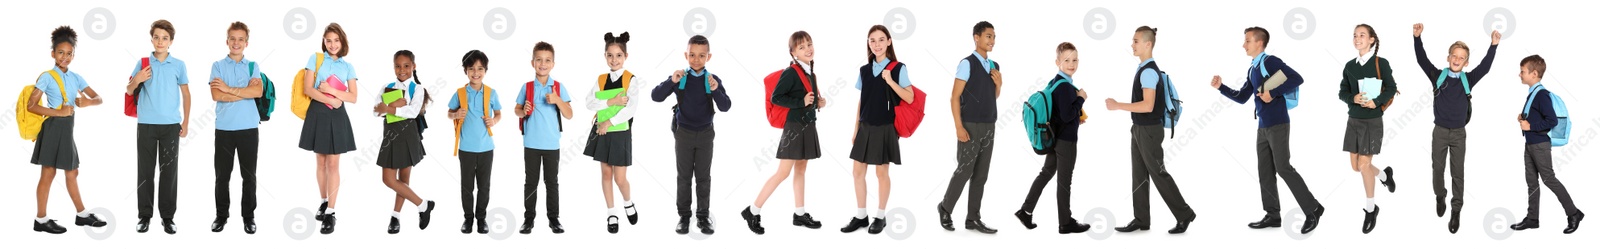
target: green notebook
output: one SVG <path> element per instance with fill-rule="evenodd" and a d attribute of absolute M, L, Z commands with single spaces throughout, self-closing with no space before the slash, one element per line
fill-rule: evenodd
<path fill-rule="evenodd" d="M 404 90 L 394 90 L 386 92 L 382 95 L 383 104 L 387 105 L 404 98 Z M 386 123 L 393 123 L 406 120 L 406 118 L 401 117 L 391 114 L 385 114 Z"/>
<path fill-rule="evenodd" d="M 611 106 L 598 111 L 596 115 L 596 122 L 602 122 L 610 120 L 613 117 L 620 112 L 623 106 Z M 625 96 L 626 94 L 623 88 L 600 91 L 595 94 L 595 98 L 603 100 L 608 100 L 620 96 Z M 613 125 L 606 131 L 611 132 L 615 132 L 624 131 L 629 129 L 629 122 L 613 122 Z"/>

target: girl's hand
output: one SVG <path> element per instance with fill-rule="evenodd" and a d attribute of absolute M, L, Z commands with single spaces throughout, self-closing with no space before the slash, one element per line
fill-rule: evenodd
<path fill-rule="evenodd" d="M 597 127 L 596 132 L 597 135 L 606 135 L 608 130 L 612 125 L 613 124 L 609 121 L 605 121 L 603 122 L 597 123 Z"/>
<path fill-rule="evenodd" d="M 803 98 L 804 104 L 805 105 L 811 105 L 815 102 L 816 98 L 815 93 L 807 93 L 807 95 Z"/>
<path fill-rule="evenodd" d="M 607 105 L 614 106 L 624 105 L 629 102 L 628 101 L 628 97 L 626 96 L 618 96 L 607 101 Z"/>

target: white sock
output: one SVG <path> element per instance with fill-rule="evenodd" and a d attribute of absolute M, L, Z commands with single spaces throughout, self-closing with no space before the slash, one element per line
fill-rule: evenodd
<path fill-rule="evenodd" d="M 761 208 L 751 205 L 749 208 L 753 216 L 754 215 L 760 215 L 761 213 Z"/>
<path fill-rule="evenodd" d="M 617 210 L 613 208 L 608 208 L 607 210 L 607 214 L 610 216 L 614 216 L 617 214 Z"/>
<path fill-rule="evenodd" d="M 44 217 L 37 217 L 35 220 L 35 222 L 41 224 L 45 223 L 49 221 L 49 219 Z"/>
<path fill-rule="evenodd" d="M 401 213 L 399 212 L 392 212 L 392 217 L 396 218 L 396 219 L 400 218 Z"/>
<path fill-rule="evenodd" d="M 417 205 L 418 212 L 422 212 L 428 209 L 429 208 L 429 204 L 428 206 L 430 200 L 424 200 L 423 202 Z"/>
<path fill-rule="evenodd" d="M 796 207 L 794 211 L 794 214 L 797 216 L 804 215 L 806 214 L 806 210 L 805 212 L 804 207 Z"/>
<path fill-rule="evenodd" d="M 327 198 L 322 198 L 322 202 L 325 203 L 329 202 L 329 199 Z"/>
<path fill-rule="evenodd" d="M 88 211 L 83 211 L 85 212 L 80 212 L 76 214 L 77 217 L 88 218 L 90 215 L 91 214 L 86 212 Z"/>
<path fill-rule="evenodd" d="M 635 215 L 637 211 L 633 208 L 633 203 L 630 201 L 626 201 L 625 199 L 624 204 L 625 210 L 624 210 L 627 215 Z"/>
<path fill-rule="evenodd" d="M 325 214 L 330 215 L 334 214 L 335 213 L 335 209 L 331 207 L 329 208 L 327 208 Z"/>
<path fill-rule="evenodd" d="M 1381 181 L 1388 181 L 1390 176 L 1389 176 L 1385 170 L 1379 169 L 1379 171 L 1377 171 L 1377 179 Z"/>
<path fill-rule="evenodd" d="M 867 210 L 864 208 L 858 208 L 856 216 L 853 217 L 860 219 L 865 219 L 867 216 Z"/>
<path fill-rule="evenodd" d="M 884 218 L 885 216 L 885 210 L 881 209 L 877 209 L 876 212 L 877 215 L 876 218 Z"/>
<path fill-rule="evenodd" d="M 1365 211 L 1370 212 L 1374 211 L 1375 207 L 1376 207 L 1375 200 L 1374 198 L 1367 198 L 1366 201 Z"/>

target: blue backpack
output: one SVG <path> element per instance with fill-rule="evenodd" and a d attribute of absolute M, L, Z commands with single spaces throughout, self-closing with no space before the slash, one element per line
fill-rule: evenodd
<path fill-rule="evenodd" d="M 1551 101 L 1553 109 L 1557 117 L 1557 125 L 1547 133 L 1551 140 L 1551 145 L 1557 147 L 1566 145 L 1569 141 L 1571 126 L 1568 110 L 1563 100 L 1558 96 L 1544 88 L 1542 85 L 1536 85 L 1533 91 L 1536 94 L 1540 91 L 1544 91 L 1549 97 Z M 1529 113 L 1533 104 L 1534 99 L 1537 95 L 1529 95 L 1522 113 L 1525 118 Z"/>
<path fill-rule="evenodd" d="M 1161 79 L 1158 85 L 1156 93 L 1163 103 L 1163 109 L 1154 111 L 1160 111 L 1162 115 L 1162 119 L 1163 127 L 1174 130 L 1172 137 L 1175 137 L 1176 133 L 1175 126 L 1183 112 L 1182 102 L 1177 91 L 1168 74 L 1164 71 L 1158 71 Z"/>
<path fill-rule="evenodd" d="M 1031 94 L 1024 104 L 1022 112 L 1022 120 L 1024 124 L 1024 130 L 1027 134 L 1032 148 L 1036 154 L 1045 155 L 1053 152 L 1055 141 L 1055 134 L 1054 127 L 1049 123 L 1051 115 L 1055 114 L 1052 96 L 1057 87 L 1067 83 L 1070 87 L 1072 83 L 1070 79 L 1062 79 L 1049 84 L 1042 90 Z"/>
<path fill-rule="evenodd" d="M 1283 99 L 1287 105 L 1287 109 L 1292 110 L 1298 106 L 1298 98 L 1300 90 L 1297 86 L 1294 91 L 1284 94 Z M 1263 83 L 1271 76 L 1269 72 L 1265 69 L 1264 65 L 1257 65 L 1257 67 L 1263 79 Z M 1262 64 L 1266 63 L 1264 58 Z"/>

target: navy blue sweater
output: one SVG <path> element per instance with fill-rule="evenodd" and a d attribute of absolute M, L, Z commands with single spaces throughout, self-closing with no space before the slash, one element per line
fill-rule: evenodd
<path fill-rule="evenodd" d="M 1476 67 L 1469 71 L 1453 76 L 1446 75 L 1445 81 L 1436 88 L 1435 86 L 1443 70 L 1430 62 L 1424 49 L 1420 36 L 1414 36 L 1414 45 L 1415 55 L 1419 65 L 1428 78 L 1426 82 L 1430 89 L 1435 89 L 1434 100 L 1434 123 L 1438 126 L 1451 129 L 1463 128 L 1469 121 L 1471 113 L 1471 107 L 1470 98 L 1462 87 L 1460 74 L 1464 74 L 1468 81 L 1468 87 L 1474 87 L 1490 70 L 1497 51 L 1497 45 L 1492 45 L 1488 48 L 1487 53 Z"/>
<path fill-rule="evenodd" d="M 1551 140 L 1547 133 L 1557 125 L 1558 120 L 1551 101 L 1548 90 L 1542 90 L 1529 94 L 1533 98 L 1532 105 L 1525 119 L 1529 124 L 1529 131 L 1522 131 L 1526 144 L 1535 144 L 1547 142 Z"/>
<path fill-rule="evenodd" d="M 682 127 L 695 131 L 702 131 L 712 126 L 715 111 L 727 112 L 730 108 L 732 103 L 726 93 L 726 86 L 721 79 L 713 74 L 707 75 L 719 82 L 719 86 L 709 94 L 706 93 L 706 76 L 694 76 L 689 73 L 685 73 L 686 83 L 683 90 L 678 89 L 678 82 L 673 81 L 669 78 L 653 89 L 651 96 L 655 102 L 663 102 L 669 95 L 678 94 L 677 111 L 674 115 L 674 123 Z M 713 110 L 713 104 L 715 104 L 716 111 Z"/>
<path fill-rule="evenodd" d="M 1254 97 L 1268 76 L 1261 75 L 1260 69 L 1255 66 L 1250 67 L 1248 73 L 1248 80 L 1240 90 L 1235 90 L 1223 84 L 1218 90 L 1221 94 L 1238 103 L 1242 104 L 1249 99 L 1254 99 L 1256 116 L 1258 120 L 1258 128 L 1266 128 L 1280 124 L 1290 123 L 1286 101 L 1283 99 L 1283 95 L 1292 91 L 1299 87 L 1304 81 L 1300 75 L 1276 56 L 1267 56 L 1261 64 L 1267 69 L 1268 74 L 1276 73 L 1281 69 L 1288 79 L 1281 85 L 1268 93 L 1275 99 L 1270 103 L 1265 103 L 1259 98 Z"/>
<path fill-rule="evenodd" d="M 1078 88 L 1070 84 L 1062 84 L 1056 88 L 1054 92 L 1050 93 L 1054 108 L 1056 113 L 1050 117 L 1050 121 L 1056 128 L 1056 139 L 1061 141 L 1072 142 L 1078 142 L 1078 131 L 1080 126 L 1079 117 L 1082 116 L 1082 110 L 1085 100 L 1077 95 Z M 1057 81 L 1065 79 L 1062 75 L 1059 74 L 1046 84 L 1052 84 Z"/>

